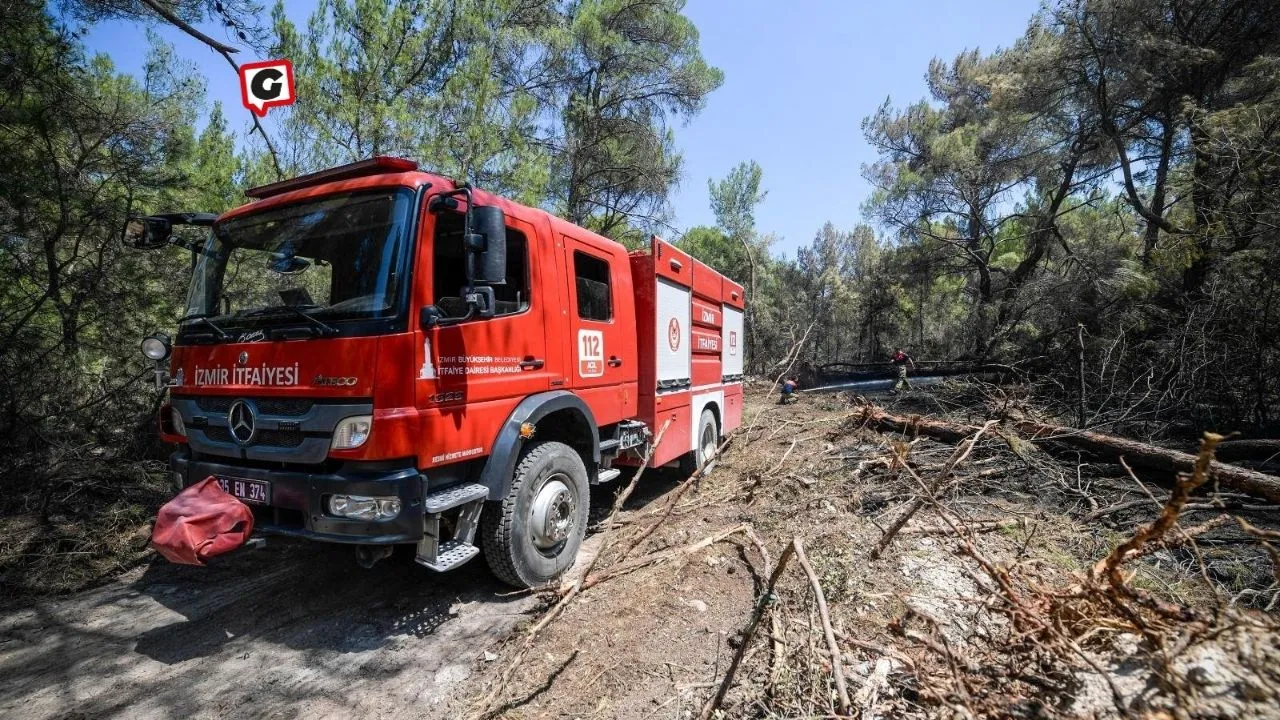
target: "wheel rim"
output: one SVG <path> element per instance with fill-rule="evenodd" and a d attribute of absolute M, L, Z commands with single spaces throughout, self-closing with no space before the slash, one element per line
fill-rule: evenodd
<path fill-rule="evenodd" d="M 702 464 L 705 466 L 711 463 L 716 455 L 717 445 L 716 429 L 714 423 L 708 423 L 703 429 L 702 433 L 701 444 Z"/>
<path fill-rule="evenodd" d="M 567 540 L 575 529 L 577 501 L 568 478 L 562 474 L 558 473 L 548 478 L 535 496 L 531 505 L 530 522 L 530 531 L 534 546 L 545 554 L 554 554 Z"/>

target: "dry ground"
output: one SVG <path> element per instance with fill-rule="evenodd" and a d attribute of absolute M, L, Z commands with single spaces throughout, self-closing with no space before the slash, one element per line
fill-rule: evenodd
<path fill-rule="evenodd" d="M 0 613 L 0 718 L 388 718 L 445 717 L 440 705 L 449 691 L 472 674 L 475 660 L 513 630 L 536 604 L 531 597 L 503 597 L 504 588 L 478 563 L 444 579 L 406 562 L 387 561 L 366 572 L 356 566 L 348 548 L 282 542 L 219 559 L 206 568 L 175 566 L 158 559 L 98 589 L 66 597 L 23 602 Z"/>
<path fill-rule="evenodd" d="M 993 426 L 947 474 L 958 447 L 925 439 L 892 438 L 860 427 L 852 397 L 828 394 L 782 408 L 756 396 L 746 410 L 751 431 L 736 434 L 713 473 L 690 484 L 669 473 L 649 471 L 609 528 L 604 511 L 572 576 L 558 592 L 509 594 L 477 563 L 442 577 L 395 558 L 363 572 L 344 549 L 273 541 L 264 549 L 226 556 L 207 569 L 176 567 L 154 559 L 97 589 L 59 598 L 9 599 L 0 617 L 0 717 L 325 717 L 692 718 L 704 713 L 736 656 L 742 660 L 714 714 L 723 717 L 819 717 L 836 713 L 842 703 L 829 647 L 835 644 L 852 717 L 1278 717 L 1280 637 L 1270 613 L 1278 592 L 1268 551 L 1233 522 L 1214 520 L 1225 511 L 1268 529 L 1275 510 L 1235 496 L 1199 497 L 1181 519 L 1196 544 L 1170 534 L 1122 565 L 1121 584 L 1089 579 L 1088 569 L 1159 514 L 1172 478 L 1130 478 L 1112 458 L 1057 458 Z M 978 424 L 990 410 L 954 388 L 912 394 L 889 408 L 898 414 L 929 411 Z M 769 573 L 798 538 L 830 611 L 831 638 L 826 637 L 812 582 L 793 554 L 768 594 Z M 922 508 L 875 559 L 872 551 L 908 506 L 922 498 Z M 592 503 L 607 505 L 621 484 L 599 489 Z M 742 640 L 756 606 L 763 609 L 754 637 Z"/>
<path fill-rule="evenodd" d="M 925 439 L 893 438 L 859 428 L 848 396 L 809 396 L 798 406 L 779 407 L 756 399 L 746 413 L 753 430 L 738 434 L 713 473 L 689 489 L 655 483 L 659 497 L 627 504 L 609 548 L 588 579 L 651 556 L 662 561 L 581 591 L 525 647 L 532 620 L 477 677 L 456 692 L 450 712 L 517 718 L 689 718 L 702 714 L 729 666 L 774 564 L 793 539 L 800 539 L 825 597 L 852 715 L 864 717 L 1280 717 L 1280 638 L 1273 617 L 1254 608 L 1274 604 L 1277 587 L 1268 555 L 1233 523 L 1216 525 L 1192 543 L 1149 544 L 1145 557 L 1124 564 L 1122 585 L 1087 580 L 1087 569 L 1159 512 L 1173 478 L 1132 478 L 1110 458 L 1064 462 L 994 427 L 951 474 L 955 486 L 939 491 L 875 559 L 871 553 L 890 525 L 958 453 L 956 446 Z M 841 703 L 812 582 L 792 559 L 769 601 L 728 693 L 714 713 L 726 717 L 814 717 L 836 713 Z M 949 390 L 898 401 L 895 413 L 940 412 Z M 1220 505 L 1263 524 L 1275 510 L 1228 496 Z M 1201 498 L 1181 521 L 1188 529 L 1223 512 Z M 678 549 L 744 525 L 752 529 L 690 553 Z M 985 409 L 956 409 L 949 414 L 971 421 Z M 626 550 L 652 527 L 654 533 L 628 554 Z M 893 463 L 895 454 L 908 458 L 909 469 Z"/>

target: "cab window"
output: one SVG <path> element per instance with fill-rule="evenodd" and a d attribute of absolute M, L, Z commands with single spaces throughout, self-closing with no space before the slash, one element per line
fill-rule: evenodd
<path fill-rule="evenodd" d="M 466 315 L 467 307 L 462 295 L 466 284 L 465 255 L 462 242 L 463 228 L 463 217 L 460 213 L 442 212 L 437 215 L 433 251 L 433 301 L 444 317 L 461 317 Z M 529 308 L 528 244 L 524 233 L 507 226 L 507 257 L 506 284 L 493 286 L 496 301 L 495 316 L 513 315 Z"/>
<path fill-rule="evenodd" d="M 612 320 L 611 289 L 608 262 L 580 251 L 573 253 L 578 314 L 581 319 L 601 321 Z"/>

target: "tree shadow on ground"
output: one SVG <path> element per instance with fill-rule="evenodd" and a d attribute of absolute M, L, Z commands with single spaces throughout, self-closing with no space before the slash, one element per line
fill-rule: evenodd
<path fill-rule="evenodd" d="M 56 717 L 79 713 L 89 716 L 187 716 L 199 713 L 244 714 L 254 707 L 273 707 L 271 715 L 305 714 L 306 700 L 373 683 L 390 683 L 394 693 L 410 697 L 438 695 L 467 674 L 480 649 L 497 645 L 538 601 L 527 594 L 514 594 L 491 575 L 481 558 L 445 575 L 415 565 L 410 557 L 394 556 L 365 571 L 356 565 L 351 548 L 272 538 L 264 548 L 227 555 L 202 568 L 172 565 L 157 557 L 134 579 L 66 598 L 44 600 L 0 617 L 0 716 Z"/>
<path fill-rule="evenodd" d="M 215 653 L 230 640 L 248 635 L 297 649 L 315 649 L 346 653 L 376 649 L 395 636 L 428 637 L 450 619 L 450 607 L 459 602 L 507 603 L 507 588 L 492 577 L 480 558 L 449 574 L 436 574 L 411 562 L 411 554 L 399 553 L 367 570 L 356 565 L 351 548 L 271 538 L 265 548 L 245 551 L 217 559 L 205 568 L 172 565 L 157 559 L 132 586 L 184 618 L 139 635 L 135 650 L 167 665 Z"/>

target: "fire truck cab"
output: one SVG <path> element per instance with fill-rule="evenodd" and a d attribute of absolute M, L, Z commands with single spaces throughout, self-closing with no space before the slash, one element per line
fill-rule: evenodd
<path fill-rule="evenodd" d="M 170 394 L 160 416 L 162 438 L 179 446 L 168 463 L 180 488 L 212 476 L 253 510 L 261 531 L 355 545 L 361 564 L 371 565 L 399 545 L 414 545 L 417 562 L 438 572 L 456 567 L 483 552 L 495 575 L 513 586 L 545 585 L 572 565 L 586 530 L 590 484 L 613 480 L 623 465 L 679 463 L 687 470 L 712 462 L 721 437 L 741 422 L 743 288 L 655 236 L 647 250 L 629 254 L 622 245 L 547 213 L 418 169 L 411 160 L 379 157 L 251 190 L 253 202 L 220 215 L 164 215 L 130 220 L 124 239 L 136 247 L 182 246 L 193 255 L 189 300 L 172 342 L 160 333 L 143 340 L 143 352 L 157 363 L 157 380 Z M 176 241 L 173 226 L 185 221 L 210 227 L 200 242 Z"/>

